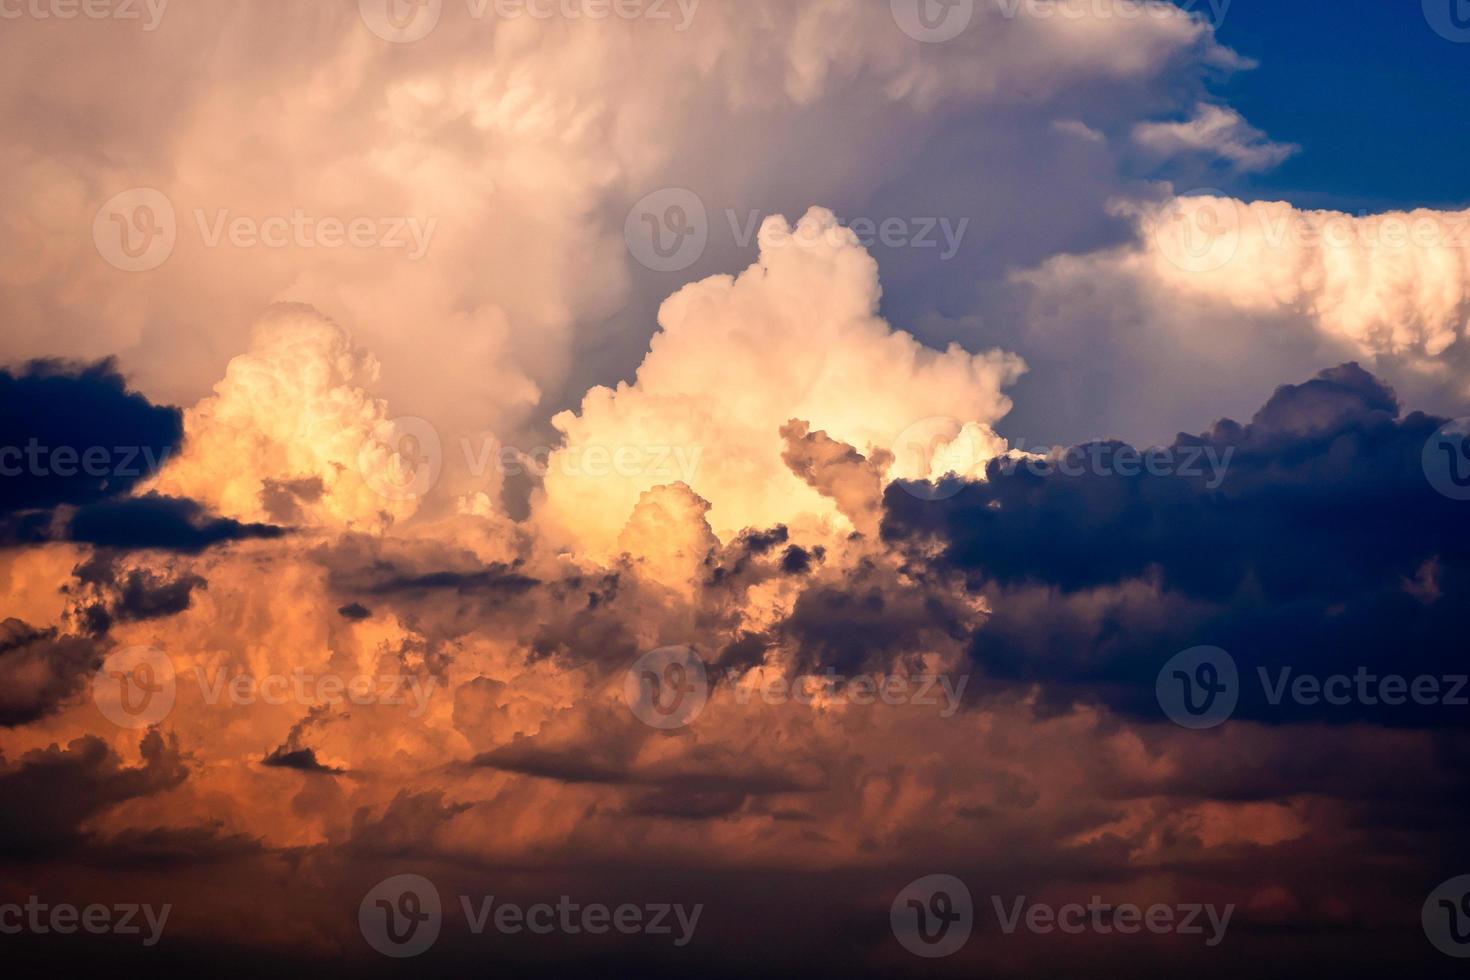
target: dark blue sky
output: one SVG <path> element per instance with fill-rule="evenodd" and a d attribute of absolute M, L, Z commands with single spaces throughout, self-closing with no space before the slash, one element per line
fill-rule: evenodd
<path fill-rule="evenodd" d="M 1457 34 L 1470 43 L 1470 0 L 1241 0 L 1233 1 L 1217 34 L 1223 43 L 1260 63 L 1256 70 L 1239 74 L 1220 87 L 1217 93 L 1275 141 L 1301 144 L 1302 152 L 1269 174 L 1245 179 L 1237 188 L 1247 197 L 1285 198 L 1299 205 L 1372 210 L 1403 206 L 1462 207 L 1470 204 L 1466 162 L 1470 157 L 1470 127 L 1466 127 L 1466 99 L 1470 92 L 1470 44 L 1451 41 L 1432 28 L 1425 7 L 1443 3 L 1441 26 L 1454 35 L 1452 14 L 1466 27 Z"/>

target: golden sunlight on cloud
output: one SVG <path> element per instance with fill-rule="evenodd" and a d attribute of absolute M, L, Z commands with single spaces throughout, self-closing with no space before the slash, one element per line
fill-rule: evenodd
<path fill-rule="evenodd" d="M 717 276 L 686 286 L 662 304 L 658 332 L 633 384 L 589 391 L 578 413 L 564 412 L 552 421 L 565 437 L 565 447 L 552 456 L 539 514 L 553 530 L 592 554 L 610 554 L 640 495 L 660 484 L 682 481 L 710 504 L 709 522 L 724 541 L 742 529 L 810 519 L 847 526 L 838 506 L 785 465 L 782 427 L 797 419 L 866 455 L 891 449 L 903 432 L 922 420 L 942 416 L 989 425 L 1006 414 L 1011 402 L 1001 391 L 1025 370 L 1021 359 L 998 350 L 974 355 L 953 344 L 943 352 L 928 348 L 879 317 L 877 264 L 829 210 L 814 207 L 794 227 L 781 217 L 768 218 L 760 231 L 760 260 L 738 276 Z M 667 460 L 672 468 L 634 467 L 595 480 L 573 475 L 569 464 L 590 447 Z"/>

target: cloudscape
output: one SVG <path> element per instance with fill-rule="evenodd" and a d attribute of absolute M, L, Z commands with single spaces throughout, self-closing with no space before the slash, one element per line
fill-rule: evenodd
<path fill-rule="evenodd" d="M 1215 0 L 0 0 L 0 962 L 8 974 L 435 976 L 1455 977 L 1470 957 L 1470 659 L 1459 627 L 1470 604 L 1470 215 L 1461 96 L 1470 82 L 1470 11 L 1462 1 Z"/>

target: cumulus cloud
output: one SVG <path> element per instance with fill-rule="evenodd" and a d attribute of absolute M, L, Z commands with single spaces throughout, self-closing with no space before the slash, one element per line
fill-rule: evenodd
<path fill-rule="evenodd" d="M 1172 446 L 1142 451 L 1118 442 L 1081 446 L 1046 464 L 992 461 L 985 482 L 973 482 L 947 500 L 927 500 L 892 486 L 886 495 L 885 537 L 937 556 L 938 567 L 964 572 L 989 595 L 993 617 L 974 634 L 973 655 L 1000 677 L 1056 683 L 1056 697 L 1101 697 L 1118 707 L 1153 715 L 1155 677 L 1170 655 L 1192 646 L 1215 645 L 1234 653 L 1246 674 L 1285 667 L 1327 674 L 1347 664 L 1387 673 L 1410 651 L 1420 672 L 1453 671 L 1458 593 L 1470 586 L 1470 540 L 1457 516 L 1459 505 L 1426 479 L 1425 449 L 1445 420 L 1402 410 L 1395 392 L 1355 364 L 1345 364 L 1298 385 L 1282 386 L 1246 425 L 1224 419 L 1200 436 L 1181 435 Z M 1342 723 L 1370 717 L 1401 724 L 1459 726 L 1463 721 L 1442 706 L 1415 711 L 1385 710 L 1381 703 L 1336 707 L 1268 704 L 1261 687 L 1244 686 L 1240 714 L 1282 721 L 1309 716 Z"/>
<path fill-rule="evenodd" d="M 1161 159 L 1184 154 L 1198 154 L 1224 161 L 1240 172 L 1264 171 L 1275 167 L 1300 150 L 1300 146 L 1272 142 L 1259 130 L 1249 124 L 1240 113 L 1227 106 L 1201 103 L 1187 120 L 1172 122 L 1144 122 L 1136 124 L 1132 134 L 1135 142 Z"/>
<path fill-rule="evenodd" d="M 940 352 L 891 327 L 878 314 L 879 288 L 876 263 L 829 211 L 813 208 L 794 227 L 780 217 L 762 224 L 760 260 L 738 276 L 718 276 L 687 286 L 668 299 L 659 313 L 660 329 L 633 383 L 589 391 L 578 413 L 566 412 L 553 419 L 566 445 L 550 458 L 540 516 L 593 555 L 607 550 L 627 520 L 641 493 L 669 479 L 650 459 L 691 463 L 678 477 L 710 504 L 709 523 L 723 539 L 745 527 L 762 527 L 802 519 L 832 520 L 840 513 L 835 504 L 785 466 L 782 428 L 795 418 L 862 452 L 887 451 L 907 427 L 936 415 L 989 424 L 1009 411 L 1010 401 L 1001 391 L 1025 369 L 1019 358 L 997 351 L 973 355 L 954 345 Z M 573 463 L 590 446 L 650 461 L 644 473 L 633 466 L 598 479 L 573 470 Z"/>
<path fill-rule="evenodd" d="M 212 395 L 185 413 L 186 445 L 154 484 L 156 490 L 206 501 L 229 519 L 261 523 L 286 514 L 308 525 L 338 528 L 380 529 L 413 514 L 430 485 L 416 486 L 423 455 L 440 450 L 423 444 L 413 451 L 404 442 L 424 439 L 430 430 L 398 432 L 385 404 L 366 389 L 377 380 L 378 361 L 355 346 L 345 330 L 306 307 L 277 306 L 253 330 L 250 351 L 233 359 Z"/>
<path fill-rule="evenodd" d="M 97 31 L 69 37 L 27 17 L 5 35 L 1 89 L 32 94 L 0 101 L 0 118 L 37 139 L 0 149 L 10 182 L 0 193 L 9 233 L 3 236 L 0 358 L 118 355 L 152 398 L 192 404 L 215 382 L 246 329 L 272 301 L 308 302 L 345 326 L 382 360 L 381 393 L 403 412 L 432 419 L 448 433 L 516 435 L 586 389 L 564 387 L 576 353 L 611 343 L 635 352 L 646 339 L 646 321 L 631 338 L 605 336 L 635 279 L 620 231 L 630 203 L 659 186 L 698 186 L 734 206 L 736 192 L 781 177 L 752 203 L 768 211 L 868 195 L 890 180 L 878 164 L 900 146 L 956 134 L 947 114 L 1065 98 L 1080 84 L 1136 92 L 1159 75 L 1193 75 L 1192 59 L 1231 63 L 1204 20 L 1155 3 L 1173 16 L 1006 16 L 993 4 L 978 4 L 970 27 L 947 45 L 921 45 L 900 30 L 888 5 L 838 0 L 703 2 L 683 31 L 673 18 L 515 17 L 472 17 L 463 4 L 445 4 L 438 28 L 414 45 L 389 44 L 369 31 L 354 2 L 299 16 L 207 0 L 171 10 L 158 31 Z M 109 265 L 90 234 L 99 211 L 115 194 L 141 186 L 167 197 L 177 233 L 172 252 L 159 268 L 131 275 Z M 333 246 L 322 221 L 369 226 L 367 247 Z M 274 222 L 290 226 L 281 248 L 229 230 Z M 793 169 L 783 162 L 818 149 L 831 166 Z M 201 69 L 197 50 L 222 52 Z"/>
<path fill-rule="evenodd" d="M 1460 415 L 1470 373 L 1470 264 L 1470 213 L 1420 209 L 1362 216 L 1206 195 L 1116 204 L 1135 229 L 1131 243 L 1096 251 L 1055 257 L 1012 276 L 1024 313 L 1011 345 L 1032 364 L 1011 438 L 1067 440 L 1112 436 L 1142 443 L 1167 440 L 1175 431 L 1196 429 L 1218 413 L 1249 414 L 1275 387 L 1339 361 L 1360 360 L 1393 384 L 1409 402 L 1443 414 Z M 1106 346 L 1093 343 L 1101 331 L 1109 337 Z"/>

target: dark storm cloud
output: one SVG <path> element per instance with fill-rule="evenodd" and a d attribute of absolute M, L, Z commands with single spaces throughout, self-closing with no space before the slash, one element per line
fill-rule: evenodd
<path fill-rule="evenodd" d="M 182 412 L 176 407 L 153 405 L 142 395 L 131 391 L 110 358 L 89 365 L 56 360 L 32 361 L 20 369 L 0 369 L 0 543 L 14 545 L 36 544 L 58 539 L 123 549 L 158 549 L 195 553 L 220 543 L 247 538 L 280 536 L 282 529 L 211 517 L 194 501 L 152 495 L 134 499 L 125 496 L 158 471 L 183 442 Z M 284 494 L 309 495 L 310 487 L 277 487 L 277 497 Z M 150 597 L 138 592 L 134 597 L 145 604 Z"/>
<path fill-rule="evenodd" d="M 1440 495 L 1426 479 L 1422 460 L 1426 443 L 1444 421 L 1418 413 L 1403 416 L 1393 392 L 1354 363 L 1323 372 L 1305 384 L 1282 387 L 1246 426 L 1225 419 L 1201 436 L 1182 435 L 1169 450 L 1176 464 L 1188 458 L 1228 460 L 1222 476 L 1201 461 L 1198 473 L 1120 475 L 1116 461 L 1138 458 L 1119 443 L 1077 448 L 1071 474 L 991 462 L 987 482 L 970 484 L 950 500 L 925 500 L 895 485 L 886 492 L 884 536 L 895 547 L 936 553 L 936 568 L 960 573 L 992 600 L 993 614 L 973 639 L 973 655 L 995 678 L 1042 682 L 1058 701 L 1097 699 L 1137 712 L 1158 715 L 1152 691 L 1159 667 L 1179 650 L 1208 643 L 1232 652 L 1245 678 L 1239 714 L 1282 721 L 1316 713 L 1339 722 L 1369 717 L 1405 724 L 1463 724 L 1464 710 L 1361 704 L 1338 707 L 1267 704 L 1256 668 L 1328 675 L 1364 666 L 1377 674 L 1463 674 L 1460 618 L 1470 594 L 1470 530 L 1464 504 Z"/>
<path fill-rule="evenodd" d="M 53 712 L 75 692 L 100 662 L 100 654 L 92 641 L 83 638 L 61 635 L 54 629 L 38 629 L 18 619 L 10 618 L 0 622 L 0 726 L 13 727 L 34 721 Z"/>
<path fill-rule="evenodd" d="M 61 591 L 79 596 L 77 611 L 83 631 L 95 637 L 107 633 L 115 622 L 140 622 L 163 618 L 183 612 L 191 606 L 194 590 L 208 588 L 207 580 L 196 574 L 185 572 L 172 577 L 169 572 L 142 568 L 120 569 L 118 553 L 101 548 L 72 571 L 77 582 L 63 587 Z"/>
<path fill-rule="evenodd" d="M 216 545 L 240 540 L 280 538 L 287 533 L 285 528 L 210 516 L 196 501 L 149 493 L 141 497 L 97 502 L 78 509 L 69 524 L 69 539 L 76 542 L 117 549 L 153 549 L 195 554 Z"/>
<path fill-rule="evenodd" d="M 125 381 L 111 359 L 88 365 L 53 360 L 32 361 L 20 370 L 0 369 L 0 468 L 0 511 L 47 510 L 63 504 L 81 505 L 122 494 L 147 477 L 179 446 L 183 436 L 182 414 L 177 408 L 153 405 L 141 395 L 127 390 Z"/>
<path fill-rule="evenodd" d="M 319 762 L 314 750 L 310 748 L 292 750 L 283 745 L 275 750 L 260 763 L 265 767 L 289 769 L 309 773 L 327 775 L 341 775 L 344 770 L 327 766 Z"/>
<path fill-rule="evenodd" d="M 181 784 L 188 775 L 175 736 L 168 739 L 155 730 L 142 737 L 142 766 L 126 768 L 117 754 L 101 739 L 91 735 L 74 740 L 64 749 L 57 746 L 25 753 L 17 762 L 0 767 L 0 859 L 37 859 L 69 853 L 94 841 L 82 827 L 84 822 L 122 802 L 159 793 Z"/>

